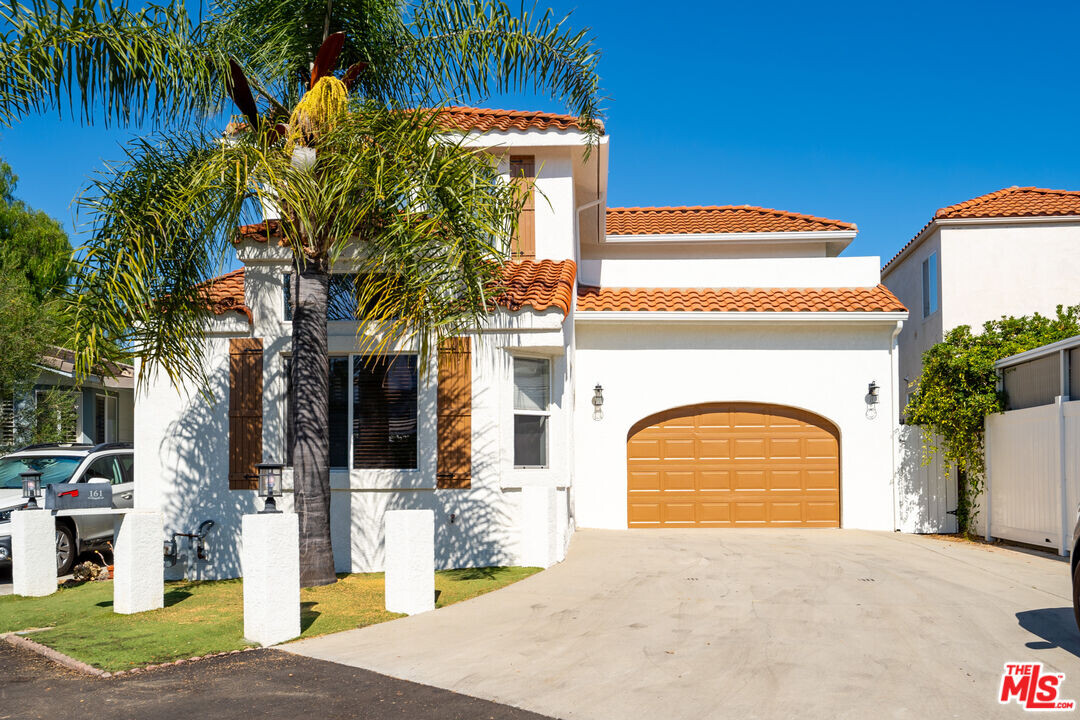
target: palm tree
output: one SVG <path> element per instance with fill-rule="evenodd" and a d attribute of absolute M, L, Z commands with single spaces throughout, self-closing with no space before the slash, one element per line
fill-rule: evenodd
<path fill-rule="evenodd" d="M 80 202 L 93 224 L 75 277 L 74 338 L 84 370 L 115 358 L 116 346 L 141 359 L 142 377 L 160 369 L 176 381 L 201 379 L 207 311 L 204 283 L 220 271 L 231 251 L 237 225 L 260 218 L 263 206 L 277 209 L 281 233 L 293 259 L 293 385 L 295 389 L 294 488 L 301 535 L 301 585 L 308 586 L 335 582 L 329 527 L 328 368 L 326 312 L 329 274 L 334 262 L 346 262 L 356 276 L 357 324 L 378 347 L 400 340 L 415 341 L 424 356 L 443 338 L 475 325 L 488 309 L 522 197 L 502 180 L 491 158 L 447 134 L 439 119 L 442 104 L 526 88 L 546 91 L 574 111 L 591 138 L 599 132 L 597 53 L 584 33 L 570 30 L 550 13 L 514 12 L 501 0 L 422 0 L 414 6 L 393 0 L 221 0 L 203 22 L 190 19 L 182 2 L 136 10 L 98 0 L 78 0 L 70 9 L 37 0 L 0 11 L 9 28 L 0 44 L 0 119 L 7 121 L 44 109 L 80 109 L 85 120 L 156 122 L 160 130 L 127 146 L 123 161 L 96 176 Z M 218 118 L 229 97 L 244 115 L 223 139 Z"/>

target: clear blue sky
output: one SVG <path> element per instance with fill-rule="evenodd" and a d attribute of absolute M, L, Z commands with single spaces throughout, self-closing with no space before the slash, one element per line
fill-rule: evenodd
<path fill-rule="evenodd" d="M 600 65 L 611 145 L 609 205 L 754 204 L 857 222 L 861 235 L 845 254 L 892 256 L 940 207 L 1015 184 L 1080 190 L 1080 41 L 1080 4 L 1072 0 L 1021 3 L 966 0 L 904 3 L 652 2 L 597 0 L 576 3 L 548 0 L 558 13 L 574 10 L 573 25 L 591 27 L 603 55 Z M 20 175 L 19 196 L 72 226 L 71 202 L 102 162 L 119 157 L 123 133 L 55 119 L 32 117 L 0 134 L 0 153 Z M 547 100 L 496 98 L 486 106 L 561 110 Z"/>

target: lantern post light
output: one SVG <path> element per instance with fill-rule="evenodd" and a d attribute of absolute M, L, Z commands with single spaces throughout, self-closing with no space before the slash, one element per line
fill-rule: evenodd
<path fill-rule="evenodd" d="M 282 496 L 281 484 L 284 465 L 279 463 L 258 463 L 256 467 L 258 474 L 258 496 L 265 499 L 264 509 L 260 513 L 276 513 L 281 511 L 277 509 L 275 498 Z"/>
<path fill-rule="evenodd" d="M 31 469 L 20 474 L 22 485 L 22 497 L 28 500 L 27 505 L 22 509 L 27 510 L 36 510 L 40 509 L 35 499 L 41 495 L 41 479 L 42 473 L 36 470 Z"/>
<path fill-rule="evenodd" d="M 873 380 L 869 383 L 868 390 L 868 394 L 869 404 L 876 405 L 879 401 L 879 385 Z"/>

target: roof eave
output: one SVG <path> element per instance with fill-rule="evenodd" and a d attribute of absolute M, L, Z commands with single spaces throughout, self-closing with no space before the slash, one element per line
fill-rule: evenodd
<path fill-rule="evenodd" d="M 893 324 L 904 321 L 909 317 L 909 312 L 877 311 L 838 311 L 834 312 L 818 311 L 750 311 L 742 312 L 720 311 L 594 311 L 576 311 L 574 315 L 575 321 L 586 324 L 638 322 L 691 323 L 707 324 L 722 323 L 766 323 L 773 324 L 796 323 L 828 323 Z"/>
<path fill-rule="evenodd" d="M 660 244 L 683 243 L 748 243 L 781 244 L 819 242 L 842 243 L 843 248 L 851 243 L 857 235 L 857 230 L 831 230 L 825 231 L 742 232 L 724 233 L 681 233 L 659 234 L 605 234 L 603 242 L 607 244 L 634 244 L 655 243 Z"/>

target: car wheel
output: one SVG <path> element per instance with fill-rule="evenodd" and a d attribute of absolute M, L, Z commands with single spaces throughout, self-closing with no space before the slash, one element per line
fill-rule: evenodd
<path fill-rule="evenodd" d="M 1073 572 L 1072 585 L 1072 591 L 1074 614 L 1077 624 L 1079 630 L 1080 628 L 1080 563 L 1077 563 L 1077 565 Z"/>
<path fill-rule="evenodd" d="M 55 534 L 56 540 L 56 551 L 57 573 L 60 577 L 67 574 L 72 570 L 76 557 L 76 548 L 73 534 L 69 527 L 65 525 L 57 525 Z"/>

